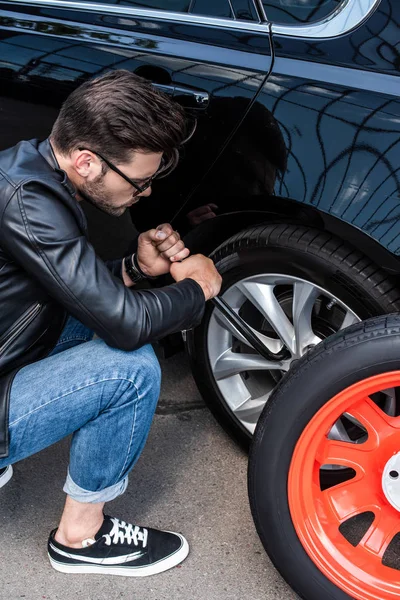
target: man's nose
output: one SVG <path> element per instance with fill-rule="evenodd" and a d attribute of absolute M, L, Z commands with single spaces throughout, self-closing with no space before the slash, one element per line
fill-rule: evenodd
<path fill-rule="evenodd" d="M 152 187 L 150 185 L 148 188 L 138 195 L 140 195 L 140 197 L 146 197 L 150 195 L 151 195 L 152 191 Z"/>

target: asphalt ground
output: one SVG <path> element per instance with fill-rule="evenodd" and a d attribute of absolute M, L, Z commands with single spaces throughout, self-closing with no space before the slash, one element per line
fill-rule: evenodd
<path fill-rule="evenodd" d="M 125 494 L 106 506 L 107 513 L 137 524 L 182 532 L 189 541 L 191 552 L 182 565 L 162 574 L 146 578 L 132 578 L 96 575 L 66 575 L 54 571 L 48 562 L 46 544 L 49 532 L 58 522 L 65 496 L 62 489 L 67 467 L 69 440 L 65 440 L 15 465 L 13 478 L 0 492 L 0 599 L 63 600 L 78 598 L 113 600 L 124 598 L 143 600 L 163 600 L 168 597 L 177 600 L 243 600 L 292 600 L 296 597 L 273 567 L 263 549 L 252 522 L 247 495 L 247 456 L 228 438 L 207 409 L 194 384 L 185 355 L 181 354 L 162 361 L 163 383 L 159 403 L 147 444 L 130 477 L 130 483 Z"/>

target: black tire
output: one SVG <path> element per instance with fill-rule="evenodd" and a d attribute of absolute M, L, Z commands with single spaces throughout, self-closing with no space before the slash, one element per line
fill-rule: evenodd
<path fill-rule="evenodd" d="M 248 229 L 232 237 L 214 251 L 211 256 L 223 278 L 222 294 L 232 285 L 242 279 L 251 275 L 265 273 L 280 273 L 300 277 L 320 286 L 341 300 L 362 319 L 400 311 L 400 290 L 398 284 L 374 263 L 358 251 L 334 236 L 310 227 L 289 224 L 269 224 Z M 217 386 L 210 365 L 207 349 L 207 335 L 210 318 L 214 309 L 212 304 L 208 303 L 203 321 L 194 331 L 188 332 L 188 345 L 193 375 L 202 396 L 216 418 L 229 435 L 247 450 L 253 436 L 234 415 L 225 401 Z"/>
<path fill-rule="evenodd" d="M 294 529 L 288 505 L 288 473 L 295 446 L 305 427 L 323 405 L 338 393 L 357 382 L 378 374 L 400 369 L 400 315 L 391 315 L 369 320 L 355 325 L 329 338 L 298 362 L 277 387 L 263 411 L 257 425 L 250 451 L 248 477 L 249 500 L 256 528 L 265 549 L 277 569 L 300 597 L 307 600 L 350 600 L 350 596 L 337 587 L 320 572 L 306 553 Z"/>

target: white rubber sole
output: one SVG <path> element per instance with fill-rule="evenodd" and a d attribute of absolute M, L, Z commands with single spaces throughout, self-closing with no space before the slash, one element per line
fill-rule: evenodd
<path fill-rule="evenodd" d="M 7 484 L 9 482 L 13 475 L 13 470 L 12 465 L 9 465 L 3 475 L 0 478 L 0 488 L 1 488 Z"/>
<path fill-rule="evenodd" d="M 57 561 L 48 554 L 51 565 L 55 570 L 64 573 L 92 573 L 97 574 L 142 577 L 158 574 L 174 567 L 181 563 L 189 555 L 189 544 L 183 536 L 176 534 L 182 539 L 182 547 L 174 554 L 168 558 L 148 566 L 144 567 L 103 566 L 99 564 L 91 564 L 77 565 L 61 563 Z"/>

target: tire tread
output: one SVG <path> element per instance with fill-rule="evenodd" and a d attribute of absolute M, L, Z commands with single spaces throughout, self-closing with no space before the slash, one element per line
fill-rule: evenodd
<path fill-rule="evenodd" d="M 400 305 L 399 286 L 394 278 L 384 272 L 378 265 L 354 248 L 337 237 L 317 229 L 301 225 L 285 224 L 270 224 L 257 226 L 234 235 L 215 250 L 211 256 L 216 264 L 220 263 L 225 257 L 235 252 L 250 250 L 257 247 L 271 245 L 285 247 L 295 243 L 301 251 L 324 256 L 340 268 L 347 270 L 358 270 L 359 282 L 368 287 L 370 292 L 378 301 L 384 299 L 385 308 L 386 312 L 400 311 Z"/>

